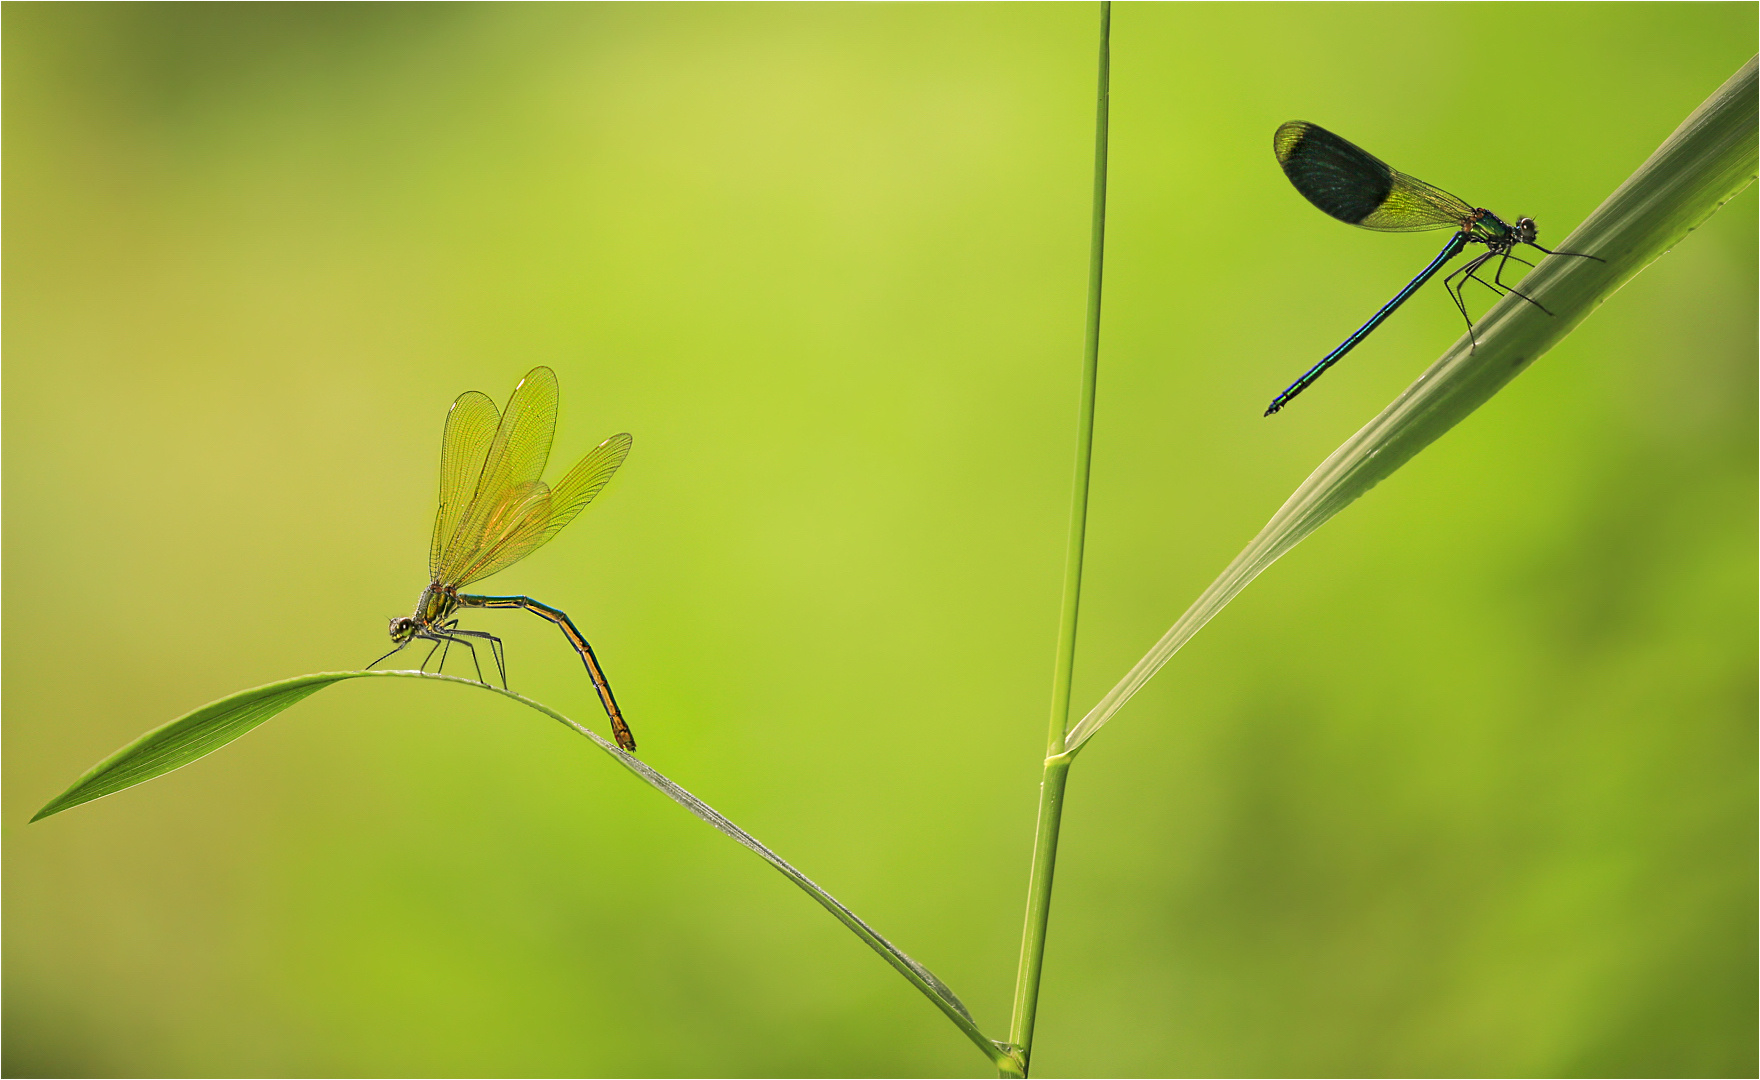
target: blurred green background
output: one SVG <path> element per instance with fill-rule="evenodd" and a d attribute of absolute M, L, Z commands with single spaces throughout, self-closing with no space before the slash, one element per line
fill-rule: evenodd
<path fill-rule="evenodd" d="M 401 682 L 340 685 L 187 770 L 28 828 L 29 815 L 94 761 L 150 727 L 241 687 L 370 661 L 423 585 L 443 411 L 466 388 L 504 398 L 534 363 L 559 372 L 558 468 L 612 431 L 633 431 L 636 449 L 610 492 L 550 547 L 487 584 L 567 609 L 595 642 L 648 760 L 764 839 L 952 984 L 994 1036 L 1006 1034 L 1055 635 L 1084 307 L 1096 9 L 1091 5 L 5 5 L 5 1071 L 10 1075 L 973 1075 L 987 1064 L 930 1005 L 786 881 L 542 717 L 485 695 Z M 1747 191 L 1631 284 L 1529 374 L 1259 580 L 1088 748 L 1073 776 L 1040 1023 L 1037 1075 L 1752 1075 L 1755 1070 L 1756 198 Z M 1115 13 L 1112 207 L 1092 526 L 1074 707 L 1083 713 L 1177 616 L 1315 465 L 1460 335 L 1458 314 L 1432 286 L 1284 415 L 1262 420 L 1264 403 L 1425 265 L 1443 237 L 1372 235 L 1325 218 L 1288 187 L 1269 150 L 1277 123 L 1307 118 L 1558 243 L 1756 48 L 1753 4 L 1120 6 Z M 479 613 L 466 624 L 506 635 L 515 687 L 604 729 L 589 683 L 553 628 L 513 613 Z"/>

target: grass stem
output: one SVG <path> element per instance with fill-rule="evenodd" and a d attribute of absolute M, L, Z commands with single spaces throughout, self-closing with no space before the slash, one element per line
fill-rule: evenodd
<path fill-rule="evenodd" d="M 1099 348 L 1105 233 L 1109 118 L 1110 2 L 1101 2 L 1090 255 L 1084 359 L 1078 420 L 1077 448 L 1047 750 L 1039 802 L 1036 835 L 1029 880 L 1029 893 L 1010 1029 L 1010 1042 L 1029 1069 L 1064 794 L 1071 759 L 1065 752 L 1078 621 L 1088 505 Z"/>

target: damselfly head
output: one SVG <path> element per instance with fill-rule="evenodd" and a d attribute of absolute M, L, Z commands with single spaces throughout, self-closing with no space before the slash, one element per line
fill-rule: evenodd
<path fill-rule="evenodd" d="M 1524 216 L 1519 218 L 1515 227 L 1516 239 L 1518 243 L 1531 244 L 1537 239 L 1537 225 L 1533 218 Z"/>
<path fill-rule="evenodd" d="M 416 620 L 407 616 L 401 616 L 390 619 L 389 632 L 392 641 L 400 645 L 405 644 L 412 639 L 418 628 Z"/>

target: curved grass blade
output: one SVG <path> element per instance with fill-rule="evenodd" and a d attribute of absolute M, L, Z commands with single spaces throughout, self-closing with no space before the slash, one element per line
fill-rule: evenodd
<path fill-rule="evenodd" d="M 86 802 L 101 798 L 184 766 L 243 735 L 265 721 L 335 681 L 361 674 L 357 672 L 313 674 L 246 690 L 212 703 L 147 733 L 98 763 L 32 817 L 32 823 Z"/>
<path fill-rule="evenodd" d="M 666 794 L 689 812 L 760 857 L 799 887 L 860 938 L 926 996 L 1002 1070 L 1019 1069 L 1019 1062 L 1006 1048 L 982 1034 L 964 1003 L 938 977 L 890 942 L 815 882 L 711 807 L 633 755 L 626 752 L 589 729 L 539 703 L 491 686 L 486 689 L 512 697 L 542 712 L 587 737 L 647 783 Z"/>
<path fill-rule="evenodd" d="M 109 795 L 182 767 L 210 753 L 314 693 L 334 683 L 357 678 L 416 678 L 459 684 L 510 698 L 555 720 L 587 738 L 630 771 L 705 822 L 763 859 L 814 899 L 880 955 L 942 1011 L 1003 1073 L 1022 1075 L 1019 1058 L 981 1032 L 964 1004 L 936 975 L 895 946 L 816 883 L 727 818 L 641 760 L 564 715 L 536 701 L 507 690 L 458 677 L 409 670 L 356 670 L 307 675 L 243 691 L 202 707 L 147 734 L 100 762 L 30 819 L 37 821 L 75 806 Z"/>
<path fill-rule="evenodd" d="M 1250 543 L 1124 678 L 1070 731 L 1069 753 L 1083 745 L 1201 628 L 1257 576 L 1308 535 L 1471 413 L 1543 354 L 1642 269 L 1671 248 L 1755 178 L 1757 161 L 1756 61 L 1752 59 L 1706 101 L 1573 234 L 1557 243 L 1559 250 L 1590 253 L 1604 259 L 1545 258 L 1521 283 L 1523 291 L 1551 310 L 1555 317 L 1513 295 L 1498 302 L 1478 326 L 1477 350 L 1463 337 L 1375 419 L 1355 434 L 1314 471 Z"/>

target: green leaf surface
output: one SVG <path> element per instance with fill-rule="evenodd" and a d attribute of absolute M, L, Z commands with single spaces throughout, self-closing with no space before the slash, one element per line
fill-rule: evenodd
<path fill-rule="evenodd" d="M 307 675 L 242 691 L 202 707 L 147 733 L 99 762 L 33 816 L 32 823 L 70 808 L 120 791 L 184 766 L 216 750 L 312 694 L 337 681 L 365 674 L 359 671 Z"/>
<path fill-rule="evenodd" d="M 33 822 L 86 802 L 115 793 L 188 764 L 216 750 L 312 694 L 336 682 L 359 678 L 414 678 L 457 684 L 508 697 L 553 719 L 585 737 L 649 785 L 765 861 L 808 894 L 874 950 L 932 1002 L 1002 1070 L 1018 1076 L 1021 1060 L 1008 1048 L 985 1037 L 958 996 L 931 971 L 899 949 L 815 882 L 717 811 L 649 765 L 584 726 L 541 703 L 504 689 L 452 676 L 405 670 L 375 671 L 357 670 L 311 674 L 249 689 L 211 703 L 150 732 L 100 762 L 31 818 Z"/>
<path fill-rule="evenodd" d="M 1188 640 L 1273 562 L 1479 407 L 1562 338 L 1648 264 L 1659 258 L 1755 178 L 1757 162 L 1756 60 L 1752 59 L 1696 110 L 1558 249 L 1595 255 L 1602 260 L 1548 256 L 1520 283 L 1523 291 L 1552 313 L 1511 294 L 1498 302 L 1477 326 L 1477 346 L 1465 335 L 1379 415 L 1347 441 L 1313 472 L 1257 535 L 1155 645 L 1071 731 L 1066 745 L 1071 753 L 1091 738 Z"/>

